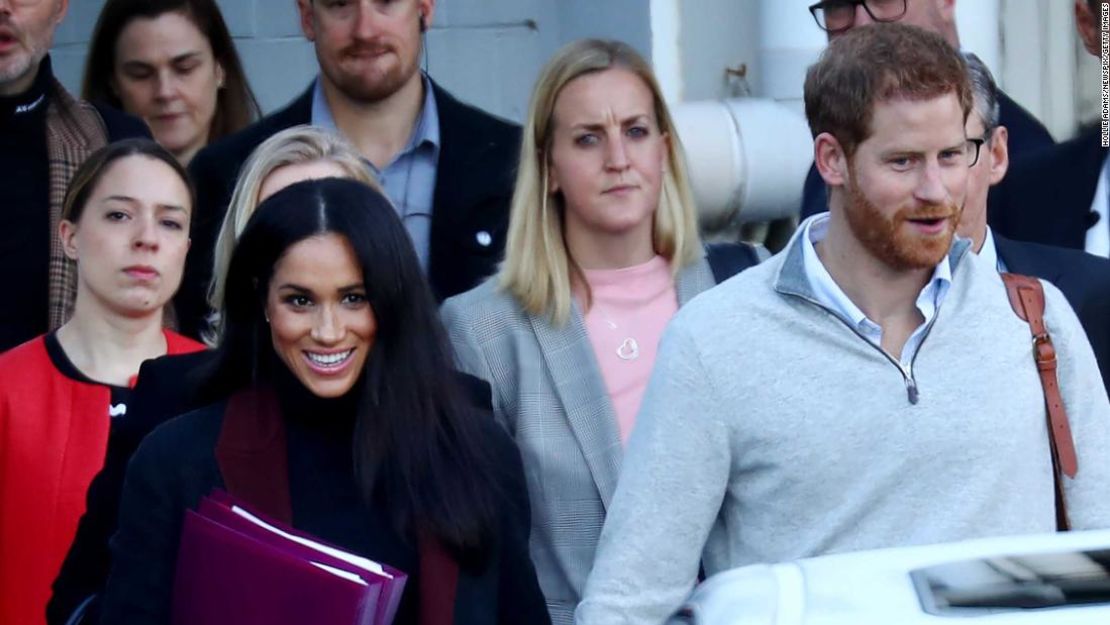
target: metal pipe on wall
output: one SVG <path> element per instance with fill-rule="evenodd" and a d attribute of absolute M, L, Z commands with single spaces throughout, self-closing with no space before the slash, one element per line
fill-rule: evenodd
<path fill-rule="evenodd" d="M 691 179 L 703 226 L 709 232 L 717 232 L 742 223 L 768 222 L 796 216 L 800 203 L 804 179 L 812 160 L 812 140 L 804 116 L 802 101 L 805 71 L 825 46 L 825 36 L 808 13 L 809 0 L 759 0 L 757 9 L 760 27 L 756 92 L 762 97 L 682 103 L 674 108 L 675 121 L 685 146 L 691 173 Z M 687 37 L 684 45 L 697 45 Z"/>
<path fill-rule="evenodd" d="M 745 98 L 731 100 L 684 103 L 674 107 L 673 114 L 679 135 L 684 143 L 695 197 L 703 226 L 709 231 L 717 231 L 731 224 L 770 221 L 796 215 L 801 200 L 802 184 L 812 160 L 812 142 L 805 120 L 784 105 L 768 99 Z"/>

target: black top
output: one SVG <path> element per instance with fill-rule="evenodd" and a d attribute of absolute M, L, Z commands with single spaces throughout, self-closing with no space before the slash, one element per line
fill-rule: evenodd
<path fill-rule="evenodd" d="M 508 210 L 514 185 L 520 142 L 520 127 L 457 100 L 432 81 L 440 125 L 440 151 L 437 167 L 430 238 L 428 279 L 438 301 L 465 291 L 494 273 L 502 257 L 508 224 Z M 242 165 L 258 145 L 281 130 L 311 122 L 313 91 L 312 86 L 285 108 L 270 115 L 243 130 L 201 150 L 189 165 L 199 197 L 192 222 L 191 247 L 182 284 L 174 301 L 182 334 L 199 337 L 208 312 L 206 293 L 211 277 L 215 241 Z"/>
<path fill-rule="evenodd" d="M 46 117 L 52 80 L 49 58 L 43 60 L 32 87 L 23 94 L 7 97 L 0 96 L 0 267 L 20 267 L 20 271 L 7 271 L 5 305 L 0 306 L 0 353 L 46 332 L 48 325 L 48 269 L 50 236 L 49 211 L 49 174 L 46 144 Z"/>
<path fill-rule="evenodd" d="M 1008 148 L 1012 159 L 1053 147 L 1055 143 L 1047 129 L 1031 114 L 1001 91 L 997 94 L 999 98 L 999 124 L 1008 128 Z M 803 219 L 817 213 L 827 211 L 827 189 L 815 166 L 811 166 L 804 184 L 801 214 Z M 991 189 L 990 195 L 993 199 L 997 187 Z"/>
<path fill-rule="evenodd" d="M 375 507 L 365 505 L 355 480 L 352 445 L 355 423 L 355 405 L 350 399 L 353 393 L 337 400 L 325 400 L 315 397 L 288 375 L 276 386 L 284 414 L 287 440 L 290 496 L 294 525 L 328 542 L 407 572 L 414 581 L 419 574 L 417 552 L 392 527 L 384 505 Z M 407 586 L 396 619 L 397 623 L 416 622 L 417 608 L 415 586 Z"/>
<path fill-rule="evenodd" d="M 215 488 L 225 488 L 214 453 L 227 404 L 223 401 L 179 417 L 159 427 L 144 440 L 128 469 L 120 511 L 119 530 L 112 540 L 113 566 L 103 604 L 101 623 L 139 625 L 168 623 L 177 550 L 185 511 L 192 508 Z M 415 548 L 393 530 L 387 515 L 388 502 L 367 506 L 358 491 L 352 470 L 352 411 L 346 400 L 323 401 L 313 396 L 286 374 L 279 397 L 286 426 L 293 525 L 323 540 L 363 556 L 398 567 L 411 575 L 395 623 L 399 625 L 416 624 L 420 573 Z M 506 497 L 500 511 L 497 551 L 480 573 L 460 568 L 455 607 L 456 624 L 549 623 L 547 611 L 528 552 L 530 516 L 521 460 L 512 440 L 487 414 L 482 419 L 484 435 L 497 461 L 497 473 Z"/>
<path fill-rule="evenodd" d="M 127 405 L 133 390 L 128 387 L 118 386 L 101 382 L 91 379 L 78 369 L 71 361 L 58 340 L 56 332 L 51 332 L 44 337 L 44 345 L 51 362 L 60 373 L 70 379 L 82 383 L 99 385 L 108 388 L 110 395 L 110 405 L 109 414 L 113 417 L 126 415 Z M 113 425 L 117 421 L 113 419 Z"/>

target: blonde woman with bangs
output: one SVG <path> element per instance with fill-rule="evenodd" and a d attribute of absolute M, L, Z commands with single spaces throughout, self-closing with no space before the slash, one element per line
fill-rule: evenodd
<path fill-rule="evenodd" d="M 615 41 L 583 40 L 566 45 L 544 68 L 533 92 L 511 208 L 506 257 L 498 274 L 473 290 L 448 300 L 442 310 L 463 370 L 491 383 L 495 415 L 513 435 L 523 455 L 532 508 L 531 552 L 554 624 L 570 623 L 592 565 L 607 506 L 617 483 L 624 448 L 649 378 L 663 328 L 680 306 L 716 283 L 699 236 L 681 145 L 654 75 L 645 60 L 628 45 Z"/>

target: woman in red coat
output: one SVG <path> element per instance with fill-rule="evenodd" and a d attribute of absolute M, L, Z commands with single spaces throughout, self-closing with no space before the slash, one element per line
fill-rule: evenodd
<path fill-rule="evenodd" d="M 164 329 L 163 308 L 178 288 L 187 249 L 193 194 L 185 171 L 170 154 L 150 140 L 133 140 L 109 145 L 90 157 L 77 172 L 66 195 L 58 236 L 66 256 L 76 264 L 77 289 L 72 318 L 62 327 L 0 355 L 0 623 L 7 625 L 38 625 L 45 622 L 45 604 L 84 507 L 86 488 L 104 462 L 113 417 L 126 413 L 129 391 L 142 362 L 158 356 L 200 350 L 202 345 Z"/>

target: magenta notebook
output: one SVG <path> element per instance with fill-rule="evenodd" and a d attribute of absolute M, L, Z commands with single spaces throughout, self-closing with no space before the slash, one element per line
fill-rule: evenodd
<path fill-rule="evenodd" d="M 391 625 L 408 577 L 403 572 L 348 553 L 236 504 L 224 493 L 218 492 L 202 500 L 197 511 L 186 512 L 179 551 L 173 597 L 172 622 L 176 625 L 286 624 Z"/>

